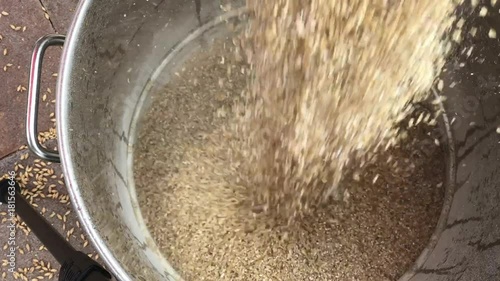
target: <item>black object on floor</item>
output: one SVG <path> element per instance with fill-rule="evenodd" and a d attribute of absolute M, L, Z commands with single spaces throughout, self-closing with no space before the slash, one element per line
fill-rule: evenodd
<path fill-rule="evenodd" d="M 59 276 L 59 281 L 85 281 L 89 280 L 96 281 L 103 281 L 112 280 L 111 274 L 107 271 L 98 263 L 89 257 L 84 253 L 76 250 L 65 240 L 63 236 L 59 233 L 46 221 L 44 217 L 31 207 L 24 197 L 19 193 L 20 189 L 19 185 L 14 179 L 5 179 L 0 182 L 0 202 L 7 204 L 7 208 L 9 208 L 9 212 L 14 210 L 48 250 L 61 265 Z"/>

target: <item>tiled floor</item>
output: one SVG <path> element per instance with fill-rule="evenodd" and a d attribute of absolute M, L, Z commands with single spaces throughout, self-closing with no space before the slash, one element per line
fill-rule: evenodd
<path fill-rule="evenodd" d="M 0 177 L 10 171 L 15 170 L 19 180 L 24 182 L 23 193 L 54 227 L 78 249 L 95 257 L 95 253 L 84 234 L 70 203 L 59 164 L 40 161 L 26 149 L 25 124 L 28 79 L 31 51 L 37 39 L 46 34 L 55 33 L 66 34 L 78 1 L 74 0 L 0 0 L 0 90 Z M 18 223 L 16 231 L 16 274 L 8 272 L 9 265 L 6 261 L 8 232 L 7 224 L 6 206 L 0 206 L 0 280 L 57 280 L 59 266 L 47 250 L 43 249 L 41 243 L 22 223 Z M 55 127 L 55 120 L 52 114 L 55 107 L 55 90 L 61 48 L 52 48 L 46 54 L 43 67 L 42 88 L 39 116 L 39 132 L 46 132 Z M 55 140 L 47 140 L 49 145 L 55 145 Z"/>

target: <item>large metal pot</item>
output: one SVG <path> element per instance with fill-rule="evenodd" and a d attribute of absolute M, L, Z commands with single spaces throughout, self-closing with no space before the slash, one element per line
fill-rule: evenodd
<path fill-rule="evenodd" d="M 54 161 L 61 160 L 72 201 L 85 228 L 101 256 L 119 280 L 176 280 L 180 278 L 159 252 L 148 232 L 141 216 L 136 198 L 132 168 L 132 158 L 137 120 L 146 104 L 146 94 L 166 83 L 171 72 L 196 48 L 205 46 L 207 39 L 227 32 L 219 24 L 238 14 L 234 9 L 241 6 L 241 1 L 205 0 L 112 0 L 104 1 L 82 0 L 65 43 L 58 85 L 57 112 L 59 153 L 46 151 L 36 140 L 36 114 L 39 66 L 43 52 L 49 45 L 62 43 L 65 38 L 51 36 L 41 39 L 34 54 L 28 120 L 29 146 L 41 157 Z M 497 129 L 499 125 L 500 101 L 497 66 L 499 62 L 500 43 L 487 37 L 487 27 L 483 26 L 478 36 L 467 38 L 449 62 L 443 77 L 447 85 L 455 81 L 453 89 L 447 86 L 444 91 L 448 98 L 444 103 L 443 142 L 448 142 L 447 200 L 444 205 L 441 219 L 426 250 L 400 280 L 497 280 L 500 275 L 500 187 L 500 147 Z M 461 48 L 476 44 L 470 58 L 460 55 Z M 490 25 L 500 21 L 481 20 L 473 21 L 480 25 Z M 227 12 L 220 7 L 232 1 L 233 11 Z M 489 58 L 485 60 L 470 59 L 478 56 Z"/>

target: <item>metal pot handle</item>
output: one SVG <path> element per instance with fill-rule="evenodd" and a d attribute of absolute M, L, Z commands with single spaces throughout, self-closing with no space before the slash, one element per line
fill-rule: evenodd
<path fill-rule="evenodd" d="M 39 102 L 42 66 L 43 59 L 46 49 L 51 46 L 63 46 L 66 37 L 62 35 L 46 35 L 38 40 L 35 45 L 32 56 L 31 61 L 28 95 L 27 115 L 26 124 L 26 131 L 28 146 L 33 153 L 44 160 L 52 162 L 60 162 L 59 152 L 55 151 L 51 151 L 43 147 L 38 140 L 37 122 L 38 120 L 38 108 Z"/>

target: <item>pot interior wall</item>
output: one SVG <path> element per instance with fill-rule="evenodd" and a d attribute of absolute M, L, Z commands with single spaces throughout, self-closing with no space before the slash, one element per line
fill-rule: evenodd
<path fill-rule="evenodd" d="M 241 1 L 201 0 L 119 0 L 99 1 L 83 0 L 65 48 L 58 95 L 59 144 L 66 176 L 74 204 L 79 211 L 81 219 L 103 258 L 120 280 L 175 280 L 179 278 L 154 245 L 143 222 L 136 202 L 133 175 L 131 167 L 135 136 L 135 124 L 143 105 L 147 105 L 145 94 L 166 82 L 169 72 L 156 73 L 168 59 L 167 69 L 173 71 L 193 49 L 206 47 L 207 39 L 225 33 L 217 28 L 207 28 L 200 37 L 183 47 L 183 43 L 194 32 L 211 21 L 225 21 L 219 17 L 225 13 L 220 7 L 232 1 L 232 8 L 241 6 Z M 455 119 L 450 128 L 455 141 L 450 147 L 452 152 L 448 182 L 454 197 L 446 204 L 443 215 L 447 215 L 430 244 L 414 267 L 404 276 L 403 280 L 493 280 L 499 270 L 497 261 L 500 256 L 499 197 L 500 135 L 496 133 L 500 108 L 498 68 L 500 48 L 499 41 L 488 38 L 486 28 L 496 22 L 475 22 L 483 27 L 481 35 L 466 39 L 447 65 L 447 71 L 443 75 L 447 100 L 444 105 L 449 119 Z M 474 61 L 459 54 L 463 48 L 472 45 L 482 46 L 474 49 L 472 57 L 489 56 L 490 60 Z M 167 58 L 173 51 L 178 52 L 172 61 Z M 196 1 L 202 6 L 198 18 Z M 468 62 L 465 67 L 459 67 L 462 61 Z"/>
<path fill-rule="evenodd" d="M 179 277 L 159 252 L 151 238 L 142 220 L 136 200 L 132 168 L 132 154 L 135 136 L 135 122 L 145 101 L 147 93 L 163 85 L 172 71 L 195 49 L 206 47 L 210 39 L 224 34 L 224 24 L 213 26 L 218 22 L 223 24 L 226 4 L 236 8 L 242 4 L 237 1 L 202 1 L 198 16 L 196 1 L 177 0 L 173 1 L 117 1 L 83 1 L 66 44 L 59 95 L 60 108 L 58 112 L 60 140 L 63 162 L 74 203 L 80 210 L 81 218 L 103 258 L 120 280 L 175 280 Z M 166 69 L 160 74 L 156 73 L 159 68 Z"/>
<path fill-rule="evenodd" d="M 499 5 L 490 6 L 494 1 L 480 1 L 481 5 L 472 8 L 467 1 L 458 11 L 458 19 L 463 16 L 466 20 L 462 30 L 462 41 L 456 47 L 447 63 L 441 76 L 445 86 L 442 93 L 446 98 L 444 105 L 453 141 L 451 145 L 453 166 L 448 177 L 450 192 L 454 195 L 445 203 L 444 210 L 449 209 L 445 222 L 438 230 L 437 235 L 431 243 L 431 247 L 421 257 L 421 266 L 413 269 L 407 280 L 417 281 L 432 280 L 497 280 L 500 275 L 500 210 L 498 202 L 500 195 L 499 185 L 500 181 L 500 97 L 498 93 L 500 89 L 500 46 L 498 38 L 491 38 L 489 34 L 490 30 L 500 30 L 500 17 L 498 13 Z M 483 6 L 490 11 L 486 17 L 479 16 L 479 11 Z M 477 27 L 477 33 L 470 32 Z"/>

